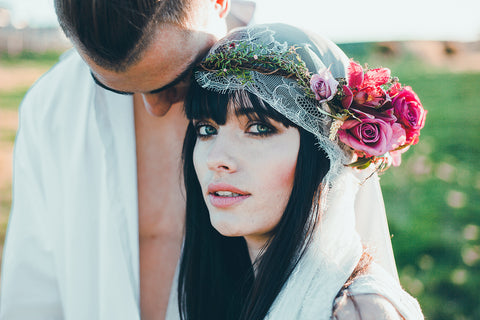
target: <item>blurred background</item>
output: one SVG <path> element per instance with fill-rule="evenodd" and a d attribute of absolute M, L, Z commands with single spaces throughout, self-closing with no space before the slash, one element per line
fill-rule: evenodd
<path fill-rule="evenodd" d="M 429 114 L 419 143 L 404 155 L 402 167 L 390 169 L 382 175 L 381 180 L 397 264 L 402 285 L 419 300 L 427 319 L 480 319 L 480 171 L 476 164 L 480 157 L 480 30 L 480 2 L 476 0 L 460 0 L 449 2 L 419 0 L 387 1 L 377 0 L 349 1 L 300 0 L 283 2 L 272 0 L 257 0 L 256 5 L 255 22 L 283 21 L 313 30 L 332 39 L 351 57 L 362 64 L 367 63 L 372 67 L 389 66 L 402 83 L 411 85 L 420 97 Z M 12 175 L 12 155 L 18 120 L 18 106 L 29 87 L 56 62 L 60 54 L 72 46 L 58 28 L 52 0 L 0 0 L 0 249 L 2 248 L 10 209 Z"/>

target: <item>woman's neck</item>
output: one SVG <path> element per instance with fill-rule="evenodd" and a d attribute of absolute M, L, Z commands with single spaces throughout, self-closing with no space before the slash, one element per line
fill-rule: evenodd
<path fill-rule="evenodd" d="M 256 276 L 256 273 L 255 262 L 261 253 L 265 250 L 265 246 L 268 240 L 264 237 L 250 236 L 244 236 L 247 246 L 251 262 L 254 267 L 254 272 Z"/>

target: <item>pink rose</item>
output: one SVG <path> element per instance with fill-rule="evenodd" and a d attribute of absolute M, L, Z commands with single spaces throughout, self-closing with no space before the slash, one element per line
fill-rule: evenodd
<path fill-rule="evenodd" d="M 402 125 L 398 123 L 393 123 L 392 126 L 392 134 L 391 145 L 389 150 L 395 150 L 405 145 L 406 143 L 406 132 Z"/>
<path fill-rule="evenodd" d="M 312 91 L 315 93 L 316 99 L 322 102 L 331 100 L 335 95 L 337 91 L 338 82 L 332 75 L 328 69 L 326 69 L 319 74 L 315 74 L 311 77 L 310 84 Z"/>
<path fill-rule="evenodd" d="M 418 143 L 420 134 L 420 130 L 406 130 L 407 134 L 406 133 L 407 144 L 412 145 L 414 145 Z"/>
<path fill-rule="evenodd" d="M 401 89 L 394 97 L 392 101 L 395 116 L 397 117 L 397 121 L 403 125 L 406 131 L 407 143 L 412 144 L 416 144 L 418 141 L 418 137 L 420 134 L 420 130 L 424 127 L 427 111 L 423 107 L 418 97 L 412 89 L 408 86 Z"/>
<path fill-rule="evenodd" d="M 405 131 L 402 126 L 396 123 L 392 124 L 381 119 L 370 117 L 363 117 L 359 120 L 346 120 L 338 132 L 338 136 L 340 140 L 357 151 L 363 152 L 367 157 L 384 155 L 386 152 L 391 151 L 394 146 L 399 144 L 405 137 Z"/>

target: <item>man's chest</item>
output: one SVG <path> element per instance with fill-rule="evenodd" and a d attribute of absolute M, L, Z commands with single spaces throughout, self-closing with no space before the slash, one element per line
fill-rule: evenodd
<path fill-rule="evenodd" d="M 187 122 L 181 111 L 173 108 L 163 118 L 156 118 L 146 113 L 144 108 L 135 107 L 135 124 L 137 167 L 138 212 L 140 270 L 140 303 L 142 319 L 164 319 L 176 266 L 180 254 L 183 235 L 185 208 L 181 158 L 181 151 Z"/>

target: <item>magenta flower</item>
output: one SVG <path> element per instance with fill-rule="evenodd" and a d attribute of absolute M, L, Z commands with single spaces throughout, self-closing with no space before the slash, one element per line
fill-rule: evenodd
<path fill-rule="evenodd" d="M 369 107 L 376 108 L 383 106 L 388 99 L 385 91 L 380 87 L 376 87 L 368 86 L 370 87 L 365 87 L 361 89 L 356 92 L 353 99 L 356 105 L 365 106 Z"/>
<path fill-rule="evenodd" d="M 420 130 L 424 127 L 427 111 L 423 107 L 418 97 L 412 89 L 408 86 L 401 89 L 397 95 L 393 98 L 392 102 L 394 110 L 394 113 L 398 120 L 404 127 L 406 131 L 407 141 L 408 144 L 415 144 L 418 142 L 418 138 L 420 134 Z"/>
<path fill-rule="evenodd" d="M 401 155 L 409 149 L 410 145 L 417 143 L 421 130 L 424 126 L 426 113 L 417 96 L 409 87 L 402 87 L 397 78 L 391 78 L 390 70 L 386 68 L 379 68 L 365 71 L 358 63 L 351 61 L 347 71 L 347 83 L 339 91 L 339 98 L 343 111 L 343 119 L 347 118 L 340 127 L 334 127 L 339 140 L 352 148 L 360 160 L 350 165 L 361 168 L 372 163 L 398 166 L 401 162 Z M 387 153 L 391 156 L 386 157 Z"/>
<path fill-rule="evenodd" d="M 347 78 L 348 86 L 351 88 L 357 88 L 361 87 L 364 79 L 364 75 L 363 68 L 357 63 L 352 60 L 348 68 Z"/>
<path fill-rule="evenodd" d="M 310 82 L 310 86 L 312 90 L 315 94 L 316 99 L 320 101 L 320 102 L 329 101 L 334 97 L 337 92 L 338 82 L 333 76 L 327 68 L 318 74 L 314 74 L 311 78 Z"/>
<path fill-rule="evenodd" d="M 341 141 L 356 150 L 364 153 L 367 157 L 384 155 L 386 152 L 391 151 L 393 147 L 397 145 L 401 140 L 405 138 L 405 131 L 402 126 L 396 123 L 392 124 L 383 120 L 371 117 L 361 117 L 361 121 L 355 120 L 346 120 L 338 132 L 338 136 Z"/>
<path fill-rule="evenodd" d="M 352 90 L 353 98 L 353 102 L 355 105 L 376 108 L 383 106 L 389 99 L 386 93 L 381 86 L 387 83 L 390 79 L 390 70 L 386 68 L 380 68 L 364 71 L 362 67 L 358 63 L 351 61 L 347 71 L 348 71 L 347 79 L 348 85 Z"/>
<path fill-rule="evenodd" d="M 356 88 L 361 89 L 370 86 L 380 86 L 386 84 L 390 79 L 391 71 L 387 68 L 380 68 L 368 70 L 364 72 L 363 68 L 357 63 L 352 60 L 349 66 L 347 72 L 348 72 L 347 79 L 349 88 Z"/>
<path fill-rule="evenodd" d="M 343 88 L 344 97 L 343 98 L 341 102 L 344 109 L 348 109 L 352 103 L 353 99 L 353 94 L 349 87 L 344 85 Z"/>
<path fill-rule="evenodd" d="M 391 73 L 390 69 L 386 68 L 377 68 L 375 69 L 367 70 L 364 76 L 364 80 L 362 85 L 365 87 L 370 86 L 380 86 L 386 84 L 390 79 Z"/>

